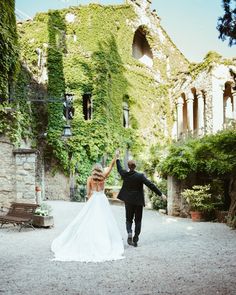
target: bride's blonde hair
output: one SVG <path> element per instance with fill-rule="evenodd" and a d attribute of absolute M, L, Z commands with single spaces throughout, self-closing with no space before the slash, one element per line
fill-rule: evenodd
<path fill-rule="evenodd" d="M 102 181 L 104 180 L 103 167 L 102 168 L 101 164 L 96 163 L 93 167 L 92 169 L 92 173 L 91 175 L 93 180 L 96 181 Z"/>

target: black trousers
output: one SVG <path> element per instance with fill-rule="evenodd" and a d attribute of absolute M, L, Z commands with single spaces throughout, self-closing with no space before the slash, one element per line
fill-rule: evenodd
<path fill-rule="evenodd" d="M 142 205 L 136 205 L 128 203 L 125 203 L 126 215 L 126 225 L 127 233 L 132 233 L 132 224 L 134 219 L 135 225 L 135 236 L 138 237 L 141 231 L 141 223 L 142 219 L 143 207 Z"/>

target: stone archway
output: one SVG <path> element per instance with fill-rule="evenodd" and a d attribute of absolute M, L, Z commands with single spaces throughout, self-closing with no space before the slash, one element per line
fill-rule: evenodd
<path fill-rule="evenodd" d="M 225 86 L 223 96 L 223 105 L 224 109 L 223 113 L 224 119 L 223 117 L 225 128 L 230 122 L 230 121 L 234 119 L 234 111 L 235 103 L 233 98 L 232 89 L 232 82 L 228 81 L 225 84 Z"/>
<path fill-rule="evenodd" d="M 151 67 L 153 66 L 153 56 L 151 48 L 146 37 L 146 33 L 142 26 L 140 26 L 135 32 L 133 40 L 132 49 L 132 56 L 136 59 L 148 66 Z"/>

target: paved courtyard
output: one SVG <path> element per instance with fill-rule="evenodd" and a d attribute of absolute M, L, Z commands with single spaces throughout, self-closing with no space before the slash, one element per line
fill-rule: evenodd
<path fill-rule="evenodd" d="M 236 295 L 236 233 L 224 224 L 207 222 L 203 223 L 194 223 L 189 219 L 175 218 L 163 215 L 151 210 L 144 211 L 142 232 L 138 248 L 126 245 L 126 238 L 124 214 L 124 206 L 113 205 L 112 209 L 124 239 L 125 247 L 125 259 L 111 262 L 97 263 L 64 262 L 52 261 L 53 256 L 49 249 L 52 241 L 74 217 L 84 204 L 80 203 L 57 201 L 50 201 L 49 203 L 53 208 L 55 227 L 51 229 L 24 229 L 19 233 L 16 227 L 6 226 L 0 229 L 0 294 L 8 295 L 26 294 L 39 295 L 61 294 L 76 295 L 105 295 L 109 294 L 118 295 L 128 294 L 133 295 L 171 294 L 176 295 L 182 294 L 187 295 L 211 295 L 215 294 L 226 295 Z"/>

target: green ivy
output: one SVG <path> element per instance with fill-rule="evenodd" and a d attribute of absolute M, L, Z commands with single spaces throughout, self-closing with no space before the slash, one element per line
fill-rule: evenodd
<path fill-rule="evenodd" d="M 35 77 L 41 74 L 37 66 L 37 48 L 47 52 L 48 83 L 46 92 L 48 97 L 60 100 L 66 92 L 74 95 L 75 116 L 71 122 L 73 135 L 66 143 L 61 140 L 61 136 L 64 123 L 62 113 L 62 103 L 47 103 L 45 126 L 47 130 L 47 148 L 45 152 L 48 162 L 53 156 L 57 161 L 57 167 L 68 173 L 78 165 L 79 182 L 84 184 L 93 163 L 99 161 L 105 156 L 107 161 L 111 160 L 114 150 L 119 147 L 124 152 L 127 147 L 132 151 L 133 155 L 139 157 L 146 153 L 149 147 L 150 140 L 155 142 L 168 140 L 163 133 L 163 128 L 160 124 L 160 117 L 166 116 L 169 129 L 172 123 L 172 116 L 168 94 L 169 83 L 156 83 L 152 72 L 158 70 L 163 81 L 166 81 L 166 60 L 156 56 L 152 70 L 132 57 L 132 46 L 134 35 L 133 28 L 127 24 L 127 19 L 130 23 L 135 22 L 137 17 L 132 5 L 112 5 L 104 6 L 97 4 L 91 4 L 86 6 L 71 7 L 67 9 L 51 11 L 37 14 L 33 21 L 24 23 L 19 26 L 19 30 L 21 49 L 21 57 L 25 60 L 30 71 Z M 177 65 L 173 69 L 173 75 L 180 68 L 186 67 L 187 62 L 177 50 L 171 50 L 169 38 L 163 46 L 154 33 L 146 29 L 146 37 L 151 46 L 158 43 L 164 55 Z M 93 105 L 93 111 L 92 120 L 86 121 L 83 116 L 83 97 L 84 93 L 91 93 Z M 130 128 L 123 128 L 123 113 L 122 106 L 123 101 L 127 102 L 130 108 Z M 74 22 L 67 23 L 65 16 L 69 13 L 73 13 L 75 17 Z M 144 138 L 142 130 L 148 130 L 148 135 Z"/>
<path fill-rule="evenodd" d="M 31 134 L 32 120 L 30 114 L 30 109 L 25 100 L 27 95 L 26 90 L 30 79 L 26 72 L 27 72 L 23 66 L 20 66 L 19 59 L 19 54 L 18 37 L 16 28 L 15 7 L 15 1 L 11 0 L 7 1 L 4 0 L 0 2 L 1 19 L 0 17 L 0 69 L 1 67 L 0 76 L 0 133 L 7 135 L 16 146 L 20 144 L 22 138 L 29 138 Z"/>
<path fill-rule="evenodd" d="M 17 71 L 18 63 L 18 57 L 19 55 L 17 35 L 15 13 L 15 0 L 2 0 L 0 3 L 0 9 L 1 13 L 0 22 L 0 70 L 1 68 L 0 75 L 0 101 L 6 100 L 10 95 L 9 90 L 12 85 Z"/>
<path fill-rule="evenodd" d="M 208 52 L 201 63 L 194 63 L 190 64 L 189 70 L 191 75 L 193 79 L 197 77 L 198 74 L 204 71 L 211 71 L 215 64 L 217 64 L 232 65 L 233 61 L 231 58 L 231 60 L 222 58 L 222 56 L 218 53 L 213 51 L 209 51 L 211 52 Z"/>

